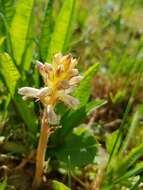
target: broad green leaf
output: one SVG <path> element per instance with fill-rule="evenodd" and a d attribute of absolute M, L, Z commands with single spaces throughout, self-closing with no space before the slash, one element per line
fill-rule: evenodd
<path fill-rule="evenodd" d="M 37 130 L 37 126 L 36 121 L 37 121 L 36 116 L 31 106 L 30 108 L 28 103 L 23 101 L 20 95 L 16 94 L 18 93 L 14 91 L 18 90 L 17 89 L 20 78 L 20 74 L 18 70 L 12 60 L 10 56 L 6 53 L 1 53 L 0 56 L 0 63 L 1 69 L 0 71 L 3 77 L 7 87 L 14 102 L 18 111 L 19 111 L 21 117 L 24 121 L 28 128 L 29 132 L 31 131 L 32 132 L 28 135 L 31 135 L 31 138 L 35 139 L 33 137 Z"/>
<path fill-rule="evenodd" d="M 78 126 L 83 123 L 87 116 L 89 114 L 94 110 L 95 110 L 104 105 L 107 102 L 104 100 L 97 99 L 99 100 L 95 100 L 86 104 L 86 106 L 83 106 L 75 110 L 68 111 L 64 114 L 62 115 L 61 122 L 62 128 L 57 130 L 57 132 L 52 136 L 52 140 L 53 144 L 57 144 L 61 142 L 63 142 L 64 138 L 70 133 L 72 132 L 72 130 Z"/>
<path fill-rule="evenodd" d="M 21 63 L 22 57 L 25 50 L 26 45 L 28 37 L 28 35 L 30 28 L 31 17 L 33 9 L 34 4 L 34 0 L 20 0 L 17 2 L 16 11 L 16 12 L 12 21 L 10 33 L 11 33 L 11 37 L 13 50 L 14 56 L 15 59 L 17 64 L 20 65 Z"/>
<path fill-rule="evenodd" d="M 66 135 L 71 131 L 72 131 L 73 128 L 78 126 L 79 125 L 85 120 L 86 116 L 86 114 L 85 107 L 82 107 L 76 110 L 72 111 L 71 111 L 64 115 L 61 121 L 61 124 L 63 128 L 62 128 L 64 132 L 63 133 L 62 135 Z"/>
<path fill-rule="evenodd" d="M 46 58 L 48 53 L 48 49 L 50 42 L 53 29 L 53 21 L 54 23 L 52 15 L 53 11 L 53 4 L 54 0 L 48 0 L 48 2 L 45 12 L 44 18 L 42 24 L 41 30 L 40 43 L 40 55 L 43 61 L 46 61 Z"/>
<path fill-rule="evenodd" d="M 53 189 L 54 190 L 70 190 L 70 188 L 69 188 L 62 183 L 58 181 L 54 180 L 52 181 Z"/>
<path fill-rule="evenodd" d="M 56 22 L 55 28 L 53 33 L 51 41 L 47 58 L 47 61 L 50 62 L 54 54 L 59 52 L 63 52 L 65 46 L 66 46 L 65 42 L 66 43 L 68 35 L 68 32 L 70 32 L 70 29 L 72 20 L 72 16 L 73 16 L 76 4 L 76 1 L 74 0 L 65 0 L 64 2 L 63 0 L 63 5 L 60 12 Z"/>
<path fill-rule="evenodd" d="M 92 66 L 85 72 L 84 77 L 80 84 L 77 88 L 73 94 L 78 100 L 79 98 L 80 103 L 80 107 L 81 106 L 85 105 L 88 101 L 91 94 L 92 87 L 91 82 L 97 71 L 99 67 L 99 64 L 95 64 Z"/>
<path fill-rule="evenodd" d="M 14 96 L 15 90 L 17 83 L 20 78 L 20 74 L 18 70 L 12 60 L 10 56 L 6 53 L 1 53 L 0 56 L 0 64 L 1 68 L 0 72 L 1 72 L 4 78 L 6 84 L 10 92 L 11 96 Z"/>
<path fill-rule="evenodd" d="M 52 150 L 51 155 L 56 156 L 57 159 L 64 162 L 68 165 L 69 161 L 68 157 L 70 157 L 70 163 L 71 167 L 82 167 L 88 164 L 93 162 L 95 156 L 97 151 L 97 143 L 95 138 L 87 129 L 83 128 L 78 128 L 72 133 L 71 133 L 64 138 L 64 142 L 61 144 L 57 145 L 57 147 Z"/>
<path fill-rule="evenodd" d="M 61 124 L 62 128 L 58 129 L 55 133 L 54 135 L 53 133 L 52 140 L 51 138 L 53 144 L 56 144 L 63 143 L 64 138 L 70 133 L 72 132 L 73 128 L 77 127 L 78 125 L 82 124 L 86 117 L 85 107 L 82 107 L 78 109 L 73 111 L 67 111 L 63 116 L 61 119 Z"/>

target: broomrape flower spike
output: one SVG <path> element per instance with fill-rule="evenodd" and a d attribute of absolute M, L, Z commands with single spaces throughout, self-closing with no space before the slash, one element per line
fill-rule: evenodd
<path fill-rule="evenodd" d="M 60 117 L 55 113 L 54 109 L 57 103 L 60 101 L 66 104 L 68 107 L 73 108 L 79 105 L 79 101 L 70 95 L 69 95 L 74 89 L 81 80 L 82 78 L 83 77 L 79 75 L 78 69 L 75 68 L 77 64 L 77 60 L 73 58 L 71 54 L 66 55 L 64 56 L 60 53 L 59 53 L 55 55 L 53 59 L 52 64 L 47 63 L 43 64 L 42 63 L 38 61 L 37 64 L 38 70 L 42 76 L 44 83 L 44 87 L 39 89 L 30 87 L 23 87 L 19 89 L 18 93 L 22 95 L 24 100 L 26 100 L 30 98 L 35 98 L 36 100 L 41 102 L 46 110 L 46 112 L 49 124 L 59 124 L 59 121 Z"/>
<path fill-rule="evenodd" d="M 36 99 L 36 101 L 40 101 L 43 105 L 44 109 L 43 111 L 43 115 L 41 121 L 41 128 L 36 158 L 36 168 L 34 180 L 32 186 L 32 190 L 37 190 L 41 183 L 42 179 L 43 171 L 44 167 L 45 155 L 47 147 L 48 137 L 49 139 L 50 134 L 54 132 L 56 128 L 54 127 L 49 127 L 49 124 L 54 125 L 58 125 L 59 123 L 60 117 L 55 113 L 54 109 L 57 103 L 60 101 L 64 103 L 71 108 L 73 108 L 79 105 L 79 100 L 76 99 L 70 95 L 69 95 L 74 89 L 81 80 L 82 78 L 79 74 L 78 69 L 75 68 L 77 64 L 77 60 L 72 58 L 71 54 L 69 54 L 64 56 L 60 53 L 59 53 L 55 55 L 53 59 L 52 64 L 48 64 L 48 63 L 43 64 L 40 62 L 37 63 L 37 66 L 38 70 L 42 76 L 44 83 L 44 87 L 40 88 L 40 89 L 29 87 L 23 87 L 19 89 L 18 93 L 22 95 L 24 100 L 26 100 L 32 98 Z"/>

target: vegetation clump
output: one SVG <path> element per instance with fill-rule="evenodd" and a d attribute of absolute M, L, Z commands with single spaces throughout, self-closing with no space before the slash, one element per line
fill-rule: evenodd
<path fill-rule="evenodd" d="M 143 186 L 143 124 L 142 120 L 143 114 L 143 59 L 143 28 L 142 19 L 143 5 L 142 0 L 82 0 L 27 0 L 0 0 L 0 190 L 126 190 L 141 190 Z"/>

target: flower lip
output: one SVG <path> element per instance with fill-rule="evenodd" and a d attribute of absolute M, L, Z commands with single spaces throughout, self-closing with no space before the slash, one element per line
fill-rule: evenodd
<path fill-rule="evenodd" d="M 74 76 L 76 77 L 72 77 L 69 82 L 70 85 L 75 85 L 79 83 L 83 78 L 82 76 Z"/>
<path fill-rule="evenodd" d="M 42 97 L 47 96 L 51 95 L 51 91 L 52 93 L 51 88 L 47 87 L 45 87 L 40 89 L 39 90 L 39 91 L 37 95 L 39 97 L 41 97 L 44 96 Z"/>
<path fill-rule="evenodd" d="M 60 100 L 68 106 L 72 108 L 75 107 L 76 107 L 80 104 L 79 100 L 69 95 L 64 92 L 60 92 L 59 95 L 59 100 Z"/>
<path fill-rule="evenodd" d="M 23 87 L 19 89 L 18 88 L 18 93 L 21 95 L 23 95 L 27 97 L 37 97 L 37 95 L 39 91 L 40 90 L 35 88 L 29 87 Z"/>
<path fill-rule="evenodd" d="M 70 73 L 71 77 L 77 76 L 79 73 L 78 69 L 72 69 Z"/>
<path fill-rule="evenodd" d="M 44 66 L 44 64 L 39 61 L 36 61 L 37 66 L 38 70 L 42 70 Z"/>

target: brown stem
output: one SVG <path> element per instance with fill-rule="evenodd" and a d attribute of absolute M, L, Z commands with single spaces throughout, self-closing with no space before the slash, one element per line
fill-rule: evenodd
<path fill-rule="evenodd" d="M 98 169 L 97 175 L 95 181 L 92 182 L 90 190 L 101 190 L 101 188 L 104 178 L 104 167 L 102 167 Z"/>
<path fill-rule="evenodd" d="M 42 178 L 43 173 L 44 165 L 46 150 L 48 139 L 50 135 L 50 129 L 48 125 L 48 122 L 46 114 L 46 110 L 45 108 L 42 120 L 40 136 L 37 152 L 36 159 L 36 170 L 34 180 L 32 186 L 32 190 L 37 190 L 40 185 Z"/>

